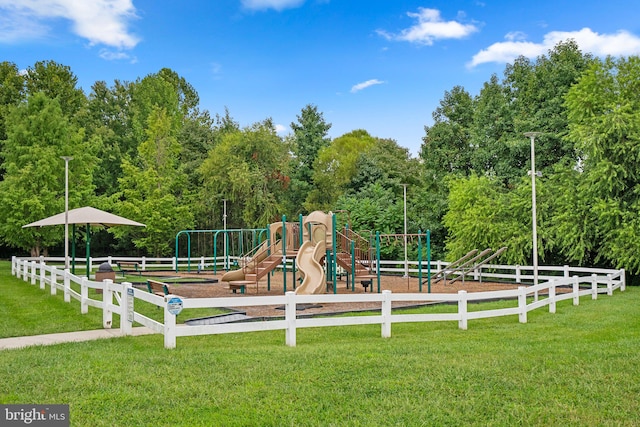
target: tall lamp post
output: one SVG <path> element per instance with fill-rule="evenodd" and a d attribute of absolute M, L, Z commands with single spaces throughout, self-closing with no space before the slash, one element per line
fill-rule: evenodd
<path fill-rule="evenodd" d="M 65 162 L 65 237 L 64 235 L 65 243 L 65 269 L 69 269 L 69 259 L 68 254 L 69 250 L 68 231 L 69 226 L 68 215 L 68 169 L 69 161 L 74 159 L 70 156 L 60 156 Z"/>
<path fill-rule="evenodd" d="M 407 202 L 406 196 L 407 184 L 400 184 L 403 186 L 404 206 L 404 274 L 403 278 L 408 278 L 408 265 L 407 244 L 407 207 L 406 200 Z"/>
<path fill-rule="evenodd" d="M 542 133 L 540 132 L 527 132 L 523 134 L 530 138 L 531 146 L 531 169 L 529 173 L 531 175 L 532 195 L 532 225 L 533 247 L 532 251 L 533 253 L 533 263 L 534 285 L 538 285 L 538 259 L 537 236 L 536 189 L 536 183 L 535 176 L 542 176 L 535 170 L 535 138 Z"/>

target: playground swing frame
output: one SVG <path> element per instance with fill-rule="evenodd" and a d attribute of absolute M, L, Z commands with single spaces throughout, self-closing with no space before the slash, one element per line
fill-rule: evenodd
<path fill-rule="evenodd" d="M 217 252 L 218 242 L 218 235 L 222 233 L 225 238 L 223 244 L 225 249 L 223 257 L 223 265 L 228 271 L 230 265 L 229 260 L 231 256 L 229 249 L 230 241 L 229 237 L 234 233 L 239 233 L 239 237 L 243 237 L 244 232 L 251 232 L 253 241 L 257 241 L 261 243 L 263 240 L 263 234 L 267 233 L 268 240 L 268 229 L 264 228 L 258 228 L 256 229 L 238 229 L 216 230 L 182 230 L 177 233 L 175 239 L 175 264 L 176 272 L 179 272 L 179 248 L 180 250 L 179 240 L 182 235 L 186 235 L 187 239 L 187 271 L 191 272 L 192 245 L 191 238 L 193 233 L 199 236 L 204 233 L 211 233 L 213 236 L 213 272 L 217 275 L 218 263 L 218 256 Z M 200 266 L 198 263 L 198 271 L 200 271 Z"/>
<path fill-rule="evenodd" d="M 419 292 L 423 293 L 423 260 L 422 256 L 423 252 L 422 242 L 422 238 L 425 237 L 425 244 L 427 263 L 427 292 L 431 294 L 431 236 L 430 229 L 423 233 L 420 229 L 417 234 L 381 234 L 377 231 L 375 236 L 376 248 L 376 262 L 377 278 L 378 294 L 380 291 L 380 275 L 381 277 L 380 262 L 381 258 L 380 255 L 382 239 L 386 239 L 389 245 L 393 239 L 395 241 L 402 238 L 404 242 L 405 237 L 412 241 L 417 238 L 418 244 L 418 276 Z M 410 276 L 406 277 L 408 281 Z"/>

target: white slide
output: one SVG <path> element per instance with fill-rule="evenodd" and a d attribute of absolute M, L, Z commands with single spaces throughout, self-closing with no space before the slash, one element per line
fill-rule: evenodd
<path fill-rule="evenodd" d="M 320 262 L 326 254 L 326 245 L 324 239 L 315 244 L 310 241 L 305 241 L 300 248 L 296 258 L 296 262 L 300 271 L 303 273 L 304 277 L 302 284 L 295 290 L 296 294 L 316 294 L 324 292 L 326 279 L 324 269 Z"/>

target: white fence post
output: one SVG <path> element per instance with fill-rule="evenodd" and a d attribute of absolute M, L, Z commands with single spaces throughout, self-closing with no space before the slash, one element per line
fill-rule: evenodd
<path fill-rule="evenodd" d="M 518 287 L 519 292 L 518 297 L 519 319 L 519 323 L 527 323 L 527 294 L 525 286 Z"/>
<path fill-rule="evenodd" d="M 515 277 L 516 283 L 521 283 L 521 267 L 518 265 L 516 265 L 515 268 Z"/>
<path fill-rule="evenodd" d="M 66 302 L 70 302 L 70 273 L 69 269 L 65 269 L 64 272 L 64 301 Z"/>
<path fill-rule="evenodd" d="M 56 295 L 57 291 L 57 268 L 54 266 L 52 266 L 51 269 L 50 287 L 50 291 L 51 295 Z"/>
<path fill-rule="evenodd" d="M 81 300 L 80 298 L 81 306 L 81 313 L 84 314 L 88 313 L 88 302 L 87 304 L 88 296 L 88 279 L 84 276 L 81 281 Z"/>
<path fill-rule="evenodd" d="M 382 338 L 391 338 L 391 296 L 392 292 L 389 290 L 383 290 L 382 293 L 383 298 L 381 310 L 382 318 L 381 332 Z"/>
<path fill-rule="evenodd" d="M 105 279 L 103 282 L 103 328 L 108 329 L 112 328 L 113 313 L 111 307 L 113 303 L 113 292 L 112 288 L 113 282 L 111 279 Z"/>
<path fill-rule="evenodd" d="M 597 299 L 598 285 L 597 276 L 594 272 L 591 277 L 592 277 L 592 299 L 595 300 Z"/>
<path fill-rule="evenodd" d="M 27 260 L 24 260 L 23 265 L 22 276 L 23 274 L 23 281 L 27 281 L 28 275 L 28 268 L 29 264 Z"/>
<path fill-rule="evenodd" d="M 612 274 L 607 274 L 607 294 L 608 296 L 612 296 L 613 294 L 613 281 Z"/>
<path fill-rule="evenodd" d="M 564 277 L 569 279 L 570 275 L 569 265 L 564 265 L 563 267 L 564 273 Z"/>
<path fill-rule="evenodd" d="M 42 259 L 41 261 L 40 266 L 40 273 L 39 277 L 40 281 L 39 283 L 40 285 L 40 289 L 44 290 L 45 288 L 45 280 L 46 276 L 45 263 Z"/>
<path fill-rule="evenodd" d="M 286 296 L 285 313 L 286 328 L 285 335 L 285 342 L 287 346 L 292 347 L 296 347 L 296 295 L 294 291 L 289 291 L 285 294 Z"/>
<path fill-rule="evenodd" d="M 573 305 L 575 306 L 579 305 L 579 279 L 577 275 L 574 275 L 573 278 Z"/>
<path fill-rule="evenodd" d="M 620 272 L 620 278 L 622 283 L 620 288 L 622 292 L 626 290 L 626 274 L 625 269 L 621 269 Z"/>
<path fill-rule="evenodd" d="M 16 276 L 18 271 L 17 269 L 16 256 L 12 256 L 11 263 L 11 274 L 14 276 Z"/>
<path fill-rule="evenodd" d="M 549 281 L 549 313 L 556 313 L 556 280 L 553 279 Z"/>
<path fill-rule="evenodd" d="M 146 257 L 143 256 L 142 259 L 141 263 L 141 267 L 142 271 L 145 271 L 146 269 Z"/>
<path fill-rule="evenodd" d="M 35 285 L 36 281 L 36 265 L 37 265 L 36 261 L 32 261 L 31 264 L 31 269 L 30 273 L 31 283 L 33 285 Z"/>
<path fill-rule="evenodd" d="M 131 335 L 132 333 L 133 317 L 135 300 L 133 288 L 131 282 L 123 282 L 123 289 L 120 301 L 120 330 L 123 335 Z"/>
<path fill-rule="evenodd" d="M 459 329 L 467 330 L 467 291 L 461 289 L 458 293 L 458 303 L 459 325 Z"/>
<path fill-rule="evenodd" d="M 169 312 L 169 306 L 168 301 L 175 296 L 172 295 L 166 295 L 164 301 L 164 347 L 167 349 L 171 349 L 176 348 L 176 318 L 177 316 Z"/>

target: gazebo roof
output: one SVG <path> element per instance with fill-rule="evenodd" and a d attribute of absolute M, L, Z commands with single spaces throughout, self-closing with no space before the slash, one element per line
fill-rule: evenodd
<path fill-rule="evenodd" d="M 65 212 L 22 226 L 23 228 L 30 227 L 36 227 L 70 224 L 89 224 L 93 226 L 101 225 L 102 226 L 116 226 L 120 225 L 137 226 L 145 227 L 146 225 L 132 220 L 91 207 L 83 207 L 74 209 L 68 211 L 68 222 L 65 221 Z"/>

